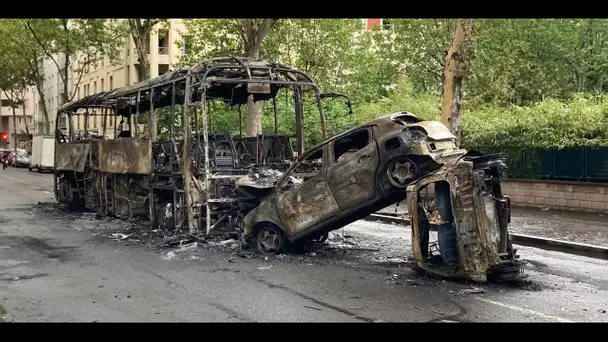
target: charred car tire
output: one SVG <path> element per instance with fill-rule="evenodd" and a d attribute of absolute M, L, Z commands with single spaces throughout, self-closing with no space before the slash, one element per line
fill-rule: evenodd
<path fill-rule="evenodd" d="M 415 180 L 418 176 L 419 171 L 418 166 L 414 161 L 406 157 L 400 156 L 390 160 L 387 166 L 387 177 L 389 181 L 393 186 L 397 188 L 402 189 L 406 188 L 411 182 Z"/>
<path fill-rule="evenodd" d="M 257 248 L 262 254 L 267 255 L 273 255 L 278 254 L 282 252 L 286 244 L 286 240 L 284 235 L 282 231 L 277 227 L 273 225 L 263 225 L 258 231 L 256 235 L 256 244 Z"/>

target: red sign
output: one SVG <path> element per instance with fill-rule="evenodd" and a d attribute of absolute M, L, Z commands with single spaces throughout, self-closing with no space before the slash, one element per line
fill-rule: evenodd
<path fill-rule="evenodd" d="M 8 135 L 6 133 L 2 133 L 1 136 L 2 141 L 5 142 L 8 140 Z"/>

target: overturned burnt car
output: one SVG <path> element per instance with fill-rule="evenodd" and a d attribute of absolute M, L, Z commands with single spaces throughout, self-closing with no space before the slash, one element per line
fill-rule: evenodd
<path fill-rule="evenodd" d="M 262 183 L 247 176 L 236 182 L 237 187 L 255 189 L 255 195 L 264 198 L 245 218 L 243 239 L 246 246 L 256 246 L 259 251 L 266 254 L 280 253 L 290 244 L 314 240 L 321 241 L 326 239 L 329 231 L 341 228 L 405 198 L 407 186 L 421 177 L 438 169 L 452 156 L 462 155 L 465 151 L 458 148 L 454 137 L 444 125 L 435 121 L 425 121 L 408 112 L 399 112 L 383 116 L 328 139 L 313 147 L 300 156 L 290 168 L 273 182 Z M 303 164 L 316 161 L 319 168 L 302 179 L 296 172 Z"/>
<path fill-rule="evenodd" d="M 498 281 L 507 281 L 519 279 L 522 274 L 522 263 L 511 244 L 508 229 L 510 221 L 510 199 L 502 194 L 501 183 L 507 167 L 498 155 L 485 155 L 472 151 L 464 152 L 459 155 L 453 155 L 443 160 L 443 165 L 437 170 L 411 183 L 407 188 L 407 200 L 412 229 L 412 246 L 414 259 L 418 267 L 430 273 L 447 277 L 460 277 L 482 282 L 489 280 Z"/>

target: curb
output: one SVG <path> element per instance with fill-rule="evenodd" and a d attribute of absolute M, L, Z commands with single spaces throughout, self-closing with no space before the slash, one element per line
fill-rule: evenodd
<path fill-rule="evenodd" d="M 512 241 L 514 244 L 538 248 L 542 249 L 595 258 L 600 259 L 608 260 L 608 247 L 599 246 L 553 239 L 549 238 L 520 234 L 511 233 Z M 410 220 L 399 217 L 395 215 L 373 214 L 363 219 L 369 221 L 379 221 L 385 223 L 408 225 L 410 224 Z"/>

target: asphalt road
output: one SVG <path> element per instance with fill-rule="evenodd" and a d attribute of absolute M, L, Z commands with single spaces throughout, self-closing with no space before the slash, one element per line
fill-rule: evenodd
<path fill-rule="evenodd" d="M 160 249 L 139 239 L 112 239 L 112 234 L 132 231 L 134 225 L 126 221 L 96 218 L 91 214 L 70 214 L 57 209 L 52 203 L 52 175 L 10 169 L 0 172 L 0 314 L 8 321 L 238 321 L 357 322 L 392 321 L 428 322 L 507 321 L 537 322 L 608 321 L 608 261 L 521 247 L 519 253 L 528 263 L 526 269 L 530 282 L 519 286 L 495 285 L 476 286 L 485 293 L 465 294 L 459 292 L 475 286 L 465 282 L 442 281 L 415 272 L 409 260 L 409 228 L 361 221 L 332 234 L 326 245 L 310 253 L 265 259 L 259 256 L 239 257 L 224 248 L 191 243 L 178 249 Z"/>

